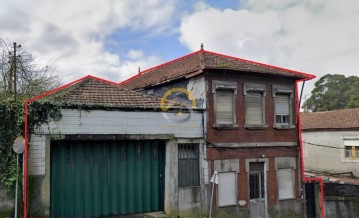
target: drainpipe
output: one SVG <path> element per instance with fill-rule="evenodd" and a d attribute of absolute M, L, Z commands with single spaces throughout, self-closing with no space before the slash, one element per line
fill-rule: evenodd
<path fill-rule="evenodd" d="M 325 218 L 325 211 L 324 192 L 324 186 L 323 179 L 319 177 L 317 178 L 307 178 L 305 177 L 304 166 L 303 147 L 302 138 L 301 119 L 300 114 L 300 107 L 302 95 L 303 90 L 305 81 L 308 80 L 316 78 L 314 77 L 316 76 L 311 76 L 311 77 L 307 79 L 297 80 L 296 82 L 296 86 L 297 94 L 298 92 L 298 84 L 299 82 L 303 82 L 300 95 L 300 97 L 298 100 L 298 94 L 297 95 L 297 115 L 298 123 L 299 137 L 300 151 L 301 171 L 302 178 L 302 182 L 319 182 L 320 188 L 320 193 L 321 211 L 321 218 Z"/>

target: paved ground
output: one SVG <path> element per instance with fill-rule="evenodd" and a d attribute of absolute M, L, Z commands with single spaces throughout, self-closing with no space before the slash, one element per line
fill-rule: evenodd
<path fill-rule="evenodd" d="M 153 213 L 136 214 L 126 215 L 122 216 L 118 216 L 106 217 L 107 218 L 169 218 L 169 216 L 168 216 L 163 212 L 151 212 Z"/>

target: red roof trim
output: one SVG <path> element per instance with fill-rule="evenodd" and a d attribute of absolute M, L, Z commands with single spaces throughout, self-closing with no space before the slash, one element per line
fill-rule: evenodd
<path fill-rule="evenodd" d="M 243 61 L 252 64 L 254 64 L 266 67 L 272 68 L 278 70 L 290 72 L 297 74 L 303 75 L 307 77 L 309 77 L 305 79 L 308 80 L 312 79 L 316 77 L 315 75 L 305 73 L 293 70 L 285 68 L 279 67 L 272 65 L 262 63 L 245 59 L 231 56 L 226 55 L 214 52 L 208 51 L 204 51 L 205 53 L 212 54 L 220 56 L 231 59 L 236 60 Z"/>
<path fill-rule="evenodd" d="M 199 50 L 199 51 L 194 52 L 181 57 L 175 59 L 164 63 L 151 68 L 145 70 L 125 80 L 119 83 L 119 85 L 122 85 L 142 75 L 158 68 L 165 67 L 163 66 L 169 65 L 178 61 L 182 60 L 186 58 L 197 54 L 201 52 L 203 50 Z"/>
<path fill-rule="evenodd" d="M 277 70 L 284 71 L 283 73 L 288 72 L 305 76 L 306 77 L 308 77 L 300 80 L 303 80 L 301 81 L 314 79 L 316 76 L 314 75 L 301 72 L 285 68 L 279 67 L 272 65 L 262 63 L 249 60 L 241 58 L 231 56 L 218 53 L 205 50 L 202 49 L 197 51 L 178 58 L 164 63 L 154 67 L 145 70 L 119 83 L 119 85 L 122 85 L 142 75 L 158 68 L 160 68 L 171 64 L 202 52 L 215 55 L 220 56 L 231 59 L 241 61 L 252 64 L 260 65 L 260 66 L 272 68 Z"/>

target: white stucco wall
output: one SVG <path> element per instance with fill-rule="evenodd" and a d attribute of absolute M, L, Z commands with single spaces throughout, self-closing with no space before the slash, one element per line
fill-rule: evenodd
<path fill-rule="evenodd" d="M 359 139 L 359 131 L 312 131 L 310 132 L 302 132 L 303 142 L 303 151 L 305 170 L 314 171 L 319 171 L 332 173 L 351 172 L 357 177 L 359 177 L 359 159 L 355 160 L 347 159 L 345 158 L 344 141 L 346 139 Z M 319 145 L 330 146 L 335 148 L 324 147 Z"/>
<path fill-rule="evenodd" d="M 45 175 L 46 154 L 45 150 L 48 143 L 45 141 L 50 139 L 49 135 L 58 136 L 76 134 L 114 134 L 119 135 L 123 134 L 130 135 L 174 135 L 175 138 L 202 138 L 203 134 L 202 121 L 202 113 L 193 111 L 188 121 L 182 123 L 178 123 L 165 117 L 162 112 L 156 112 L 140 111 L 136 112 L 130 111 L 104 111 L 100 110 L 86 111 L 63 109 L 62 112 L 63 118 L 57 122 L 53 121 L 38 128 L 35 133 L 31 135 L 29 146 L 28 166 L 29 171 L 29 175 Z M 168 118 L 175 113 L 165 113 Z"/>

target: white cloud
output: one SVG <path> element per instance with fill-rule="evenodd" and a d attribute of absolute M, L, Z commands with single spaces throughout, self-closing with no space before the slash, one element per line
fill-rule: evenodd
<path fill-rule="evenodd" d="M 184 17 L 179 30 L 181 43 L 192 50 L 198 50 L 200 42 L 204 43 L 205 49 L 275 65 L 314 74 L 320 77 L 328 73 L 339 73 L 349 75 L 359 75 L 359 26 L 357 22 L 359 18 L 359 2 L 352 0 L 341 1 L 331 0 L 270 0 L 266 1 L 258 0 L 248 0 L 241 3 L 242 10 L 220 10 L 209 8 Z M 310 82 L 305 91 L 307 95 L 313 87 L 314 82 Z"/>
<path fill-rule="evenodd" d="M 67 0 L 60 1 L 50 0 L 18 0 L 12 1 L 0 0 L 1 7 L 0 12 L 0 25 L 2 29 L 0 37 L 6 40 L 16 41 L 25 45 L 30 53 L 41 62 L 46 63 L 50 60 L 50 64 L 56 66 L 58 71 L 63 77 L 63 81 L 67 82 L 85 75 L 91 74 L 115 81 L 120 81 L 137 72 L 138 64 L 142 67 L 150 67 L 160 62 L 159 57 L 147 56 L 141 51 L 129 51 L 130 60 L 122 60 L 118 55 L 106 51 L 104 47 L 105 37 L 117 30 L 124 30 L 145 31 L 150 34 L 157 34 L 173 28 L 171 18 L 172 14 L 175 9 L 175 2 L 164 0 L 151 0 L 143 1 L 123 0 L 119 1 L 115 0 L 79 0 L 75 1 Z"/>

